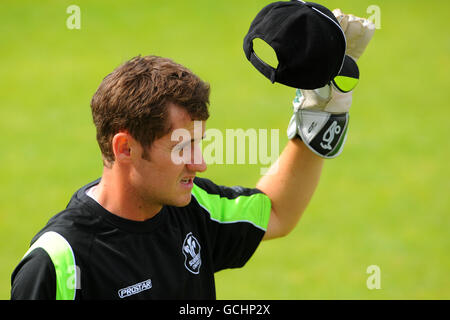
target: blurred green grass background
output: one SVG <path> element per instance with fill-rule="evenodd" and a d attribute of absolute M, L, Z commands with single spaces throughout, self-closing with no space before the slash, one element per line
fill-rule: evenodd
<path fill-rule="evenodd" d="M 338 159 L 326 161 L 319 187 L 297 228 L 286 238 L 264 242 L 244 268 L 219 272 L 216 276 L 218 299 L 450 299 L 450 225 L 449 118 L 450 24 L 448 18 L 450 1 L 366 1 L 330 0 L 320 2 L 331 9 L 338 7 L 346 12 L 365 17 L 371 15 L 365 11 L 370 4 L 381 8 L 381 25 L 360 62 L 361 81 L 353 96 L 349 134 L 344 153 Z M 49 218 L 64 208 L 74 191 L 100 175 L 102 167 L 90 113 L 89 102 L 101 80 L 118 65 L 134 56 L 153 54 L 169 57 L 191 69 L 211 84 L 211 116 L 207 128 L 280 129 L 280 151 L 286 142 L 285 131 L 291 112 L 291 103 L 295 90 L 278 84 L 271 84 L 252 67 L 243 54 L 242 41 L 254 16 L 268 1 L 253 0 L 247 1 L 136 1 L 16 1 L 2 1 L 0 37 L 0 127 L 2 139 L 0 151 L 0 299 L 9 299 L 11 273 L 27 249 L 32 236 L 43 227 Z M 228 165 L 209 165 L 206 176 L 221 184 L 253 186 L 260 177 L 260 165 Z M 66 29 L 66 7 L 76 3 L 81 9 L 81 30 Z M 381 290 L 368 290 L 366 268 L 375 264 L 381 269 Z"/>

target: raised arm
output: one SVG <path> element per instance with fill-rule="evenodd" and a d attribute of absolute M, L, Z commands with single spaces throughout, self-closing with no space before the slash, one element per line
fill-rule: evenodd
<path fill-rule="evenodd" d="M 272 200 L 272 208 L 268 227 L 264 240 L 285 236 L 294 228 L 311 199 L 320 179 L 323 164 L 324 160 L 306 147 L 306 146 L 300 139 L 296 138 L 289 141 L 276 163 L 270 169 L 267 175 L 263 176 L 257 184 L 257 188 L 264 192 Z"/>
<path fill-rule="evenodd" d="M 284 236 L 294 229 L 316 190 L 321 174 L 324 158 L 334 158 L 341 153 L 346 140 L 349 118 L 348 114 L 352 101 L 352 91 L 356 83 L 354 79 L 359 77 L 359 73 L 356 63 L 371 39 L 375 29 L 375 25 L 368 20 L 344 14 L 337 8 L 333 13 L 341 25 L 347 41 L 346 64 L 356 66 L 356 71 L 342 70 L 340 76 L 322 88 L 311 90 L 305 90 L 297 89 L 294 101 L 294 114 L 289 125 L 288 134 L 290 140 L 277 161 L 270 169 L 268 173 L 259 180 L 257 187 L 271 199 L 272 206 L 269 223 L 264 239 L 270 239 Z"/>

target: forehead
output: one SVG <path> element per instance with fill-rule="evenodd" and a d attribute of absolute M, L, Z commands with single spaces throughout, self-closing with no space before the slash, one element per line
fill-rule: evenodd
<path fill-rule="evenodd" d="M 180 131 L 189 131 L 193 139 L 194 138 L 198 138 L 202 136 L 205 130 L 205 121 L 193 120 L 187 111 L 183 108 L 175 104 L 171 103 L 168 107 L 169 120 L 170 124 L 170 130 L 166 137 L 170 137 L 178 130 L 183 129 Z"/>
<path fill-rule="evenodd" d="M 188 129 L 189 125 L 193 127 L 193 121 L 191 117 L 187 111 L 183 108 L 175 104 L 171 103 L 169 103 L 168 108 L 169 119 L 171 130 L 182 128 L 184 128 Z"/>

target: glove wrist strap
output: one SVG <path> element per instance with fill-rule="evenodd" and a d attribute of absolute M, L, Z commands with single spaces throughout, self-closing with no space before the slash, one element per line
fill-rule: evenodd
<path fill-rule="evenodd" d="M 298 109 L 294 114 L 288 129 L 288 137 L 291 139 L 298 135 L 308 148 L 321 157 L 326 158 L 335 158 L 342 152 L 346 139 L 349 120 L 349 114 L 347 113 L 334 114 L 326 112 Z"/>

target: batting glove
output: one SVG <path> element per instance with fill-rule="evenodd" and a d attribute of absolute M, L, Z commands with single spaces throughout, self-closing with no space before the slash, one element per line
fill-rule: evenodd
<path fill-rule="evenodd" d="M 337 86 L 335 80 L 320 89 L 309 90 L 297 89 L 293 104 L 294 113 L 289 124 L 287 132 L 289 140 L 297 136 L 315 153 L 324 158 L 335 158 L 342 152 L 347 136 L 347 132 L 349 120 L 349 111 L 352 101 L 352 94 L 353 88 L 348 91 L 343 90 Z M 335 9 L 333 12 L 340 23 L 346 37 L 347 45 L 346 54 L 355 60 L 358 60 L 364 51 L 373 35 L 376 26 L 368 20 L 350 15 L 343 14 L 340 9 Z"/>

